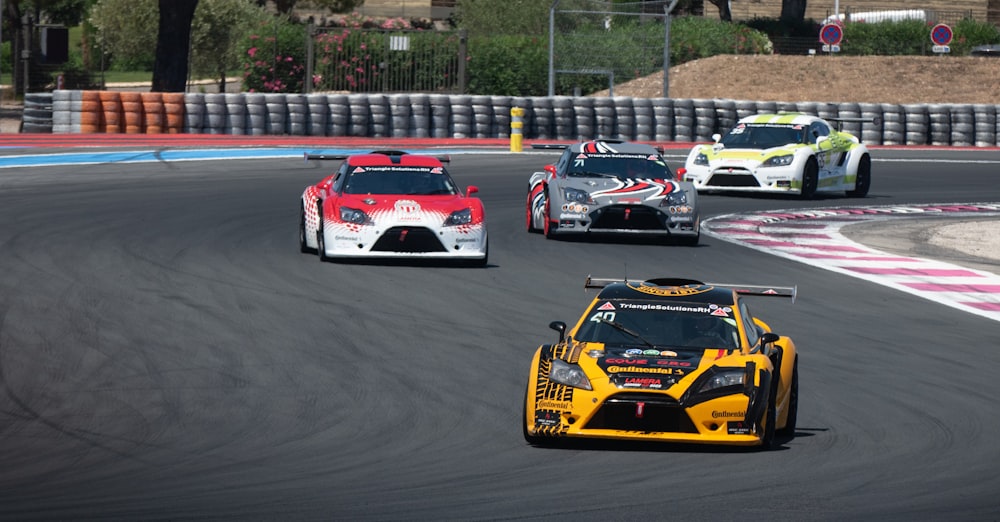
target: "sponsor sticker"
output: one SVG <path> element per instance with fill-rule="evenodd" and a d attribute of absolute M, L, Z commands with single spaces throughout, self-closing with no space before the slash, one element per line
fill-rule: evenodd
<path fill-rule="evenodd" d="M 543 399 L 536 402 L 536 409 L 559 410 L 570 410 L 572 405 L 570 401 L 558 401 L 546 399 Z"/>

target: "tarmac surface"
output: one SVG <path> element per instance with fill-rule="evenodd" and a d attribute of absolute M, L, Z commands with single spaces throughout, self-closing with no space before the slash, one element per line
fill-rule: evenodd
<path fill-rule="evenodd" d="M 887 233 L 885 222 L 853 225 L 844 228 L 841 232 L 853 240 L 873 248 L 888 252 L 938 259 L 1000 274 L 1000 219 L 963 220 L 958 222 L 951 220 L 944 222 L 935 218 L 898 220 L 892 224 L 892 233 Z M 0 133 L 20 133 L 22 106 L 5 103 L 0 105 Z"/>

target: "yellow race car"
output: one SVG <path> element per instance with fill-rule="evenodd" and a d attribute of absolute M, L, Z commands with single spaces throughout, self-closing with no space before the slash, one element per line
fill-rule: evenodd
<path fill-rule="evenodd" d="M 560 334 L 558 342 L 540 346 L 534 354 L 528 378 L 522 422 L 524 438 L 533 445 L 545 445 L 571 438 L 607 439 L 772 447 L 777 434 L 784 438 L 794 436 L 797 416 L 798 390 L 797 353 L 792 339 L 772 333 L 769 325 L 752 315 L 743 295 L 795 297 L 796 288 L 752 285 L 721 285 L 685 279 L 615 280 L 587 278 L 585 287 L 601 289 L 573 328 L 558 320 L 549 325 Z"/>

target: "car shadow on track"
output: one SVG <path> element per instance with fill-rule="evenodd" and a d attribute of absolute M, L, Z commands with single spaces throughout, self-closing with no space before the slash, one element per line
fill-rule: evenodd
<path fill-rule="evenodd" d="M 764 451 L 761 447 L 747 446 L 733 446 L 702 444 L 692 444 L 646 441 L 634 441 L 583 439 L 561 439 L 532 446 L 541 449 L 567 450 L 610 451 L 637 452 L 682 453 L 729 454 L 739 453 L 758 452 Z M 791 449 L 788 445 L 791 441 L 812 438 L 815 430 L 798 429 L 793 436 L 776 436 L 774 446 L 767 451 L 786 451 Z"/>

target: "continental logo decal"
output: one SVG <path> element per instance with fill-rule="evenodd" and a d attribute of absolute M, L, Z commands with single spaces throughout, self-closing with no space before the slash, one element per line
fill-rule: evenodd
<path fill-rule="evenodd" d="M 709 286 L 685 286 L 663 287 L 653 286 L 643 282 L 628 282 L 627 285 L 632 289 L 645 294 L 664 296 L 679 296 L 699 294 L 712 290 L 715 287 Z"/>
<path fill-rule="evenodd" d="M 686 373 L 683 369 L 673 368 L 645 367 L 637 366 L 620 366 L 612 365 L 607 368 L 606 372 L 610 374 L 617 373 L 643 373 L 667 375 L 683 375 Z"/>
<path fill-rule="evenodd" d="M 712 418 L 736 418 L 741 419 L 746 416 L 746 411 L 712 411 Z"/>
<path fill-rule="evenodd" d="M 573 404 L 569 401 L 559 401 L 543 399 L 536 402 L 536 409 L 563 410 L 570 410 Z"/>

